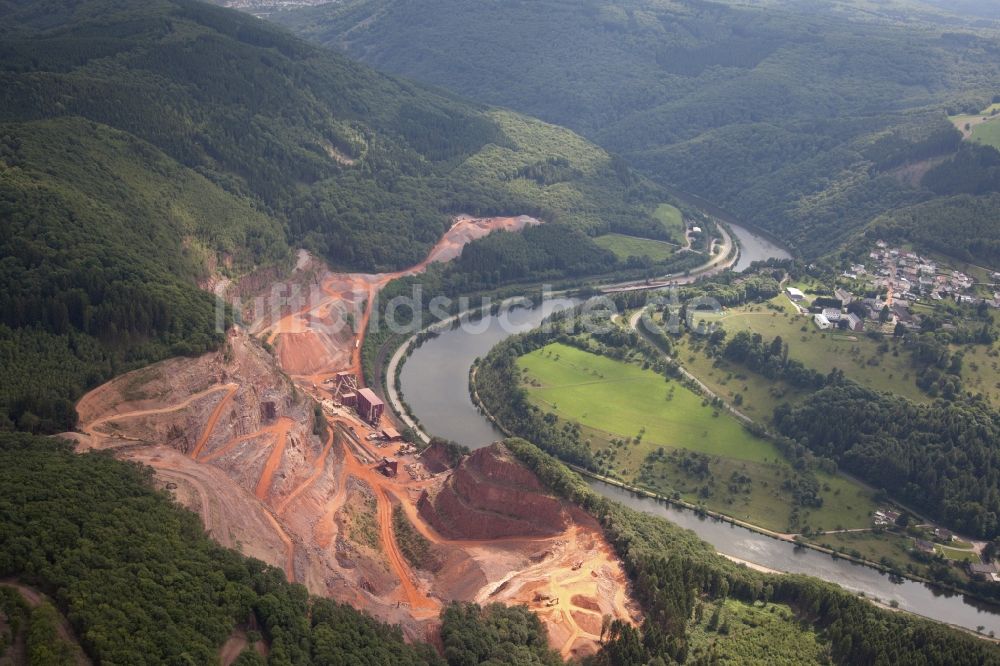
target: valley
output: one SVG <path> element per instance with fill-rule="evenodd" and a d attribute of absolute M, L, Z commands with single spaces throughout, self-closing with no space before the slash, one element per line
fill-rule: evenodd
<path fill-rule="evenodd" d="M 836 665 L 1000 666 L 1000 124 L 1000 22 L 985 0 L 834 1 L 606 0 L 487 3 L 464 0 L 11 0 L 0 2 L 0 594 L 0 666 L 106 664 L 464 666 Z"/>

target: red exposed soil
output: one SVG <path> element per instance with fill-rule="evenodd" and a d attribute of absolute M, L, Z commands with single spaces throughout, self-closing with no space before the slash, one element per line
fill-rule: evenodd
<path fill-rule="evenodd" d="M 434 474 L 445 471 L 452 468 L 452 464 L 445 450 L 444 446 L 435 441 L 421 453 L 420 458 L 423 465 L 428 471 Z"/>
<path fill-rule="evenodd" d="M 499 443 L 479 450 L 464 460 L 439 488 L 424 491 L 419 501 L 420 515 L 440 533 L 450 538 L 493 539 L 520 536 L 549 536 L 563 532 L 568 527 L 569 517 L 559 500 L 544 493 L 536 477 L 514 461 L 509 452 Z"/>

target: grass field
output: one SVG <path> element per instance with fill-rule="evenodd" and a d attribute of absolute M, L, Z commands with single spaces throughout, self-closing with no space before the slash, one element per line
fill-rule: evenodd
<path fill-rule="evenodd" d="M 908 535 L 891 532 L 868 532 L 825 534 L 815 537 L 811 541 L 849 554 L 858 555 L 871 561 L 887 563 L 901 570 L 923 576 L 929 576 L 929 566 L 911 556 L 914 546 L 914 539 Z M 979 561 L 978 555 L 971 550 L 950 547 L 934 544 L 936 552 L 946 558 L 957 562 L 972 561 Z M 954 569 L 961 576 L 965 576 L 962 569 Z"/>
<path fill-rule="evenodd" d="M 890 532 L 860 532 L 825 534 L 815 537 L 812 541 L 848 554 L 859 555 L 865 559 L 875 562 L 882 562 L 884 558 L 903 569 L 908 562 L 916 566 L 909 554 L 913 546 L 913 539 L 907 536 Z"/>
<path fill-rule="evenodd" d="M 680 363 L 717 395 L 732 404 L 738 395 L 742 395 L 739 410 L 755 421 L 770 422 L 775 408 L 783 402 L 796 403 L 807 393 L 780 380 L 772 380 L 724 359 L 710 357 L 705 354 L 701 339 L 684 336 L 674 342 Z"/>
<path fill-rule="evenodd" d="M 990 120 L 977 125 L 972 129 L 971 138 L 972 141 L 1000 149 L 1000 114 Z"/>
<path fill-rule="evenodd" d="M 751 435 L 733 418 L 724 414 L 714 416 L 715 409 L 703 404 L 703 399 L 675 381 L 670 381 L 650 370 L 555 343 L 524 356 L 518 361 L 526 378 L 530 378 L 529 395 L 533 403 L 581 425 L 615 435 L 631 438 L 641 434 L 642 441 L 658 445 L 676 447 L 742 460 L 762 462 L 780 455 L 771 443 Z"/>
<path fill-rule="evenodd" d="M 685 242 L 685 234 L 686 228 L 681 211 L 676 207 L 669 204 L 659 204 L 653 214 L 663 225 L 670 235 L 670 237 L 675 243 L 682 244 Z"/>
<path fill-rule="evenodd" d="M 986 396 L 994 407 L 1000 408 L 1000 353 L 995 346 L 974 345 L 963 347 L 964 355 L 961 377 L 965 389 Z"/>
<path fill-rule="evenodd" d="M 731 334 L 743 329 L 758 333 L 769 340 L 779 335 L 789 346 L 789 357 L 800 361 L 808 367 L 825 374 L 837 367 L 848 377 L 864 386 L 881 391 L 891 392 L 918 402 L 926 402 L 930 399 L 915 384 L 916 373 L 910 366 L 910 355 L 893 340 L 880 341 L 872 340 L 862 333 L 832 331 L 819 331 L 809 317 L 795 315 L 788 311 L 782 301 L 785 297 L 780 295 L 770 302 L 783 310 L 779 313 L 761 304 L 729 309 L 720 315 L 705 314 L 699 318 L 718 323 Z"/>
<path fill-rule="evenodd" d="M 966 124 L 972 125 L 971 136 L 971 140 L 978 140 L 976 136 L 976 132 L 981 126 L 993 123 L 1000 119 L 1000 104 L 994 103 L 987 107 L 979 113 L 975 114 L 962 114 L 949 117 L 949 120 L 959 129 L 964 133 Z M 998 115 L 993 116 L 994 109 L 998 111 Z M 989 144 L 996 146 L 997 144 Z"/>
<path fill-rule="evenodd" d="M 618 259 L 623 261 L 631 257 L 647 257 L 653 261 L 664 261 L 673 255 L 677 248 L 669 243 L 615 233 L 611 233 L 594 238 L 596 244 L 613 252 Z"/>
<path fill-rule="evenodd" d="M 935 544 L 935 550 L 949 560 L 953 560 L 967 562 L 980 562 L 981 560 L 978 554 L 971 550 L 950 547 L 939 544 Z"/>
<path fill-rule="evenodd" d="M 581 431 L 604 468 L 623 479 L 666 494 L 676 494 L 686 500 L 780 532 L 795 531 L 803 527 L 832 529 L 869 526 L 874 505 L 869 492 L 843 477 L 818 474 L 823 507 L 799 509 L 796 523 L 791 520 L 794 501 L 791 490 L 784 484 L 796 475 L 771 442 L 753 436 L 728 412 L 716 410 L 682 384 L 630 363 L 618 361 L 555 343 L 519 358 L 522 378 L 532 404 L 581 426 Z"/>

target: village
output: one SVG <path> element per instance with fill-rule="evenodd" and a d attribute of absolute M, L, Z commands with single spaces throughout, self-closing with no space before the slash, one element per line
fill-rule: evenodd
<path fill-rule="evenodd" d="M 876 332 L 888 335 L 899 335 L 911 330 L 920 331 L 922 315 L 932 311 L 935 303 L 948 300 L 967 305 L 1000 309 L 1000 272 L 991 272 L 987 281 L 980 281 L 941 262 L 900 247 L 894 247 L 879 239 L 867 256 L 868 261 L 852 264 L 839 275 L 832 294 L 809 297 L 803 290 L 793 286 L 785 287 L 786 294 L 802 313 L 811 315 L 815 326 L 820 330 L 837 329 L 855 332 Z"/>

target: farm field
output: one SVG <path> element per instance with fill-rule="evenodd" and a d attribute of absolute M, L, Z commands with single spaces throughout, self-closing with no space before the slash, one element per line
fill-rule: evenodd
<path fill-rule="evenodd" d="M 762 462 L 780 455 L 771 443 L 751 435 L 733 418 L 724 414 L 713 416 L 715 409 L 703 403 L 703 399 L 674 380 L 669 381 L 651 370 L 590 353 L 565 345 L 554 343 L 522 357 L 518 362 L 529 382 L 528 391 L 533 404 L 587 427 L 627 438 L 641 436 L 642 441 L 651 444 L 675 447 L 742 460 Z"/>
<path fill-rule="evenodd" d="M 671 239 L 678 244 L 683 244 L 685 241 L 685 234 L 686 230 L 682 212 L 674 206 L 669 204 L 659 204 L 653 214 L 663 225 L 670 235 Z"/>
<path fill-rule="evenodd" d="M 626 260 L 630 257 L 646 257 L 655 262 L 664 261 L 673 255 L 677 248 L 671 244 L 661 241 L 647 239 L 615 233 L 609 233 L 593 239 L 597 245 L 614 253 L 619 260 Z"/>
<path fill-rule="evenodd" d="M 853 528 L 869 526 L 874 505 L 869 492 L 846 478 L 817 473 L 822 507 L 802 507 L 793 512 L 795 473 L 772 442 L 752 436 L 729 412 L 718 411 L 679 382 L 633 364 L 596 355 L 555 342 L 518 359 L 530 403 L 578 425 L 605 470 L 629 481 L 780 532 L 820 528 Z"/>

